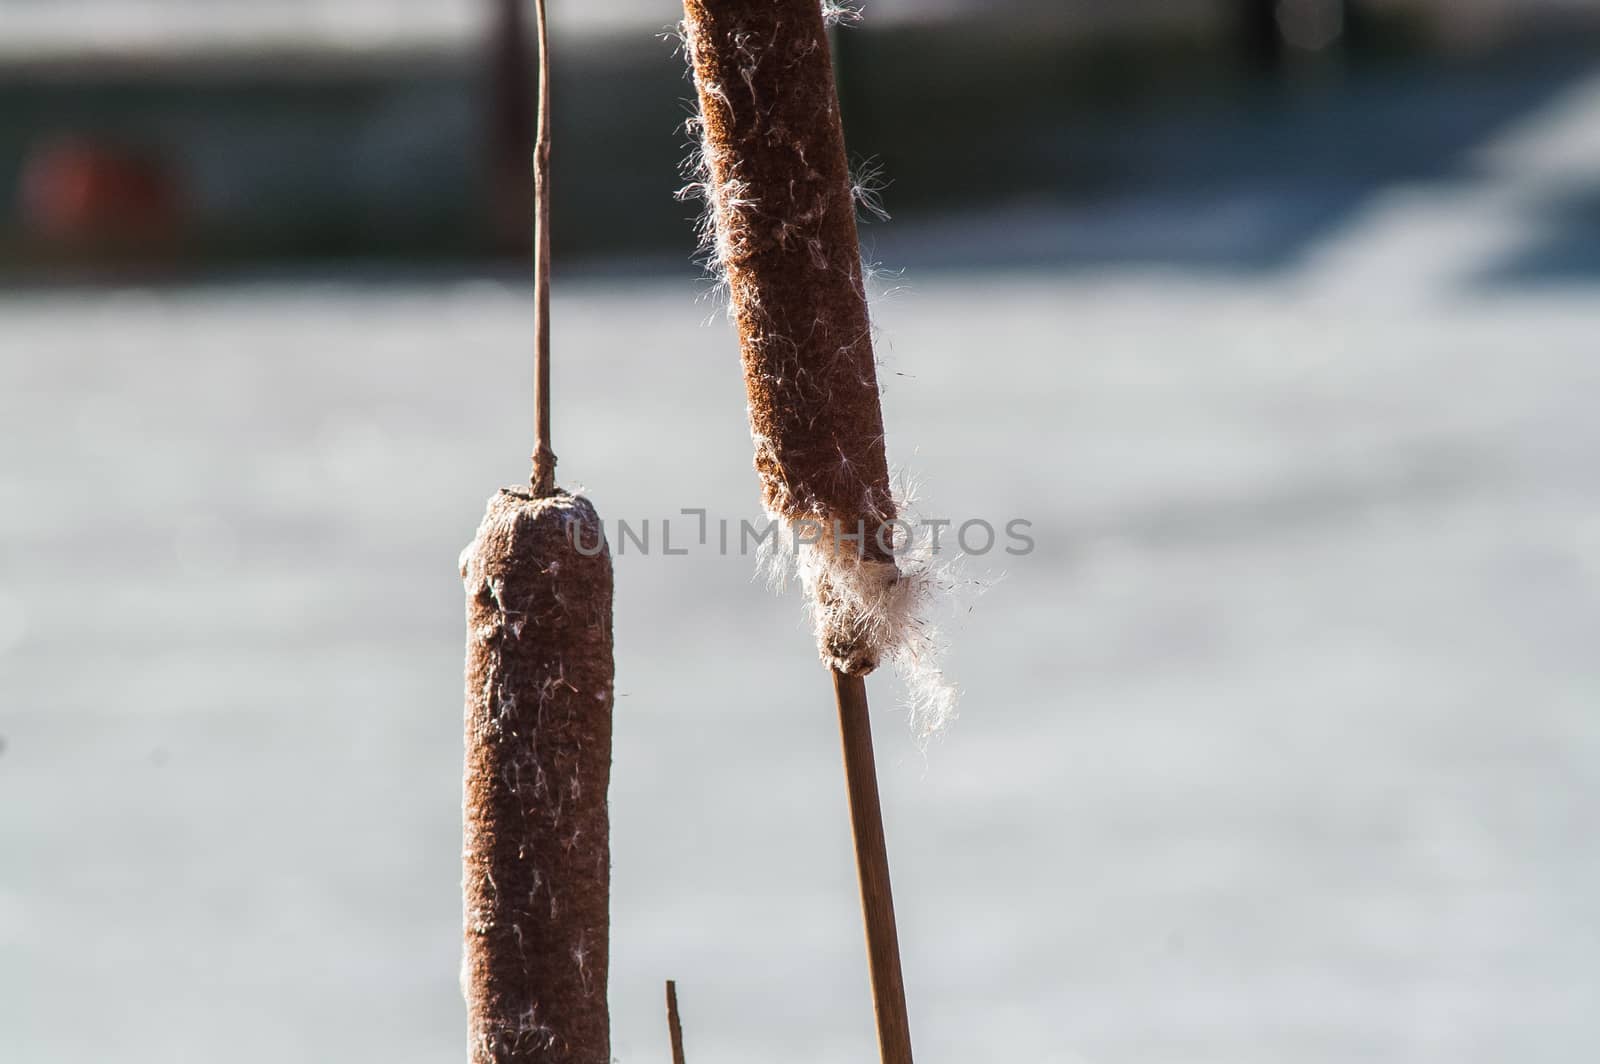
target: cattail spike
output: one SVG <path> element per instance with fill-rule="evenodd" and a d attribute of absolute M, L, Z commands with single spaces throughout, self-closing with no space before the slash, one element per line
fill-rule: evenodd
<path fill-rule="evenodd" d="M 611 759 L 613 693 L 612 568 L 599 517 L 586 499 L 559 492 L 543 499 L 508 488 L 491 500 L 476 536 L 462 556 L 461 571 L 467 594 L 463 882 L 466 948 L 462 976 L 468 1008 L 471 1064 L 609 1064 L 609 819 L 607 803 Z"/>
<path fill-rule="evenodd" d="M 855 217 L 854 183 L 848 168 L 823 10 L 817 0 L 685 0 L 685 38 L 698 92 L 715 265 L 725 277 L 741 343 L 757 469 L 767 512 L 788 523 L 822 528 L 801 571 L 817 603 L 819 650 L 830 667 L 854 676 L 872 671 L 892 645 L 895 625 L 884 625 L 879 600 L 899 581 L 889 525 L 897 517 L 883 441 L 884 431 Z"/>

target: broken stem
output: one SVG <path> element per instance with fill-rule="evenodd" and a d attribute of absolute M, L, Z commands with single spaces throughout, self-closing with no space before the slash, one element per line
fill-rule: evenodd
<path fill-rule="evenodd" d="M 666 980 L 666 1005 L 673 1064 L 685 1064 L 683 1037 L 675 981 Z"/>

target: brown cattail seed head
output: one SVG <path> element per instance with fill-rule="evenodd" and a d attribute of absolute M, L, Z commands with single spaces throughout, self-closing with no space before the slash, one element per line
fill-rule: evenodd
<path fill-rule="evenodd" d="M 612 569 L 599 518 L 587 499 L 560 492 L 537 500 L 524 490 L 506 489 L 490 501 L 482 525 L 460 560 L 467 596 L 463 882 L 466 949 L 462 977 L 468 1010 L 472 1064 L 609 1064 L 608 969 L 609 943 L 609 823 L 607 801 L 611 758 L 613 696 Z"/>
<path fill-rule="evenodd" d="M 840 671 L 859 674 L 875 668 L 884 644 L 882 619 L 871 614 L 876 599 L 891 595 L 898 572 L 878 530 L 896 515 L 885 454 L 883 426 L 854 209 L 827 36 L 818 0 L 685 0 L 685 36 L 699 98 L 706 191 L 712 221 L 713 259 L 725 278 L 740 339 L 757 465 L 767 511 L 790 522 L 810 522 L 824 530 L 807 588 L 815 599 L 823 658 Z"/>

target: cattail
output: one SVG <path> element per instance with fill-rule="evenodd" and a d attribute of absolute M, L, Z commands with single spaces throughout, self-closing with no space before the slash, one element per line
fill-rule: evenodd
<path fill-rule="evenodd" d="M 610 1057 L 606 996 L 609 935 L 609 786 L 613 695 L 612 570 L 599 519 L 587 499 L 561 492 L 542 498 L 509 488 L 492 499 L 476 536 L 463 557 L 462 572 L 468 591 L 464 869 L 463 882 L 467 948 L 463 976 L 472 1033 L 470 1059 L 476 1064 L 534 1061 L 552 1064 L 608 1064 Z"/>
<path fill-rule="evenodd" d="M 925 613 L 946 580 L 909 522 L 900 520 L 887 464 L 875 358 L 854 209 L 864 191 L 847 166 L 823 8 L 806 0 L 685 0 L 684 40 L 699 98 L 698 145 L 685 194 L 706 200 L 702 239 L 717 280 L 725 286 L 740 340 L 757 471 L 767 514 L 781 523 L 780 558 L 791 558 L 805 588 L 821 658 L 847 676 L 862 676 L 891 659 L 906 678 L 913 725 L 925 740 L 954 717 L 956 693 L 938 666 L 943 641 Z M 856 8 L 834 4 L 832 21 L 854 21 Z"/>
<path fill-rule="evenodd" d="M 757 470 L 766 510 L 801 541 L 800 571 L 812 595 L 820 651 L 827 664 L 851 676 L 870 672 L 899 640 L 907 606 L 892 553 L 896 507 L 891 489 L 852 192 L 822 11 L 816 0 L 685 0 L 685 37 L 700 101 L 700 127 L 712 260 L 726 285 L 741 344 Z"/>
<path fill-rule="evenodd" d="M 701 171 L 698 186 L 710 209 L 705 234 L 713 265 L 725 283 L 740 340 L 758 475 L 767 512 L 795 533 L 796 561 L 810 601 L 820 654 L 833 671 L 882 1060 L 887 1064 L 911 1064 L 911 1044 L 863 677 L 886 658 L 895 658 L 921 680 L 934 726 L 948 716 L 952 695 L 927 658 L 931 633 L 916 614 L 929 585 L 925 574 L 897 565 L 897 507 L 891 489 L 871 332 L 855 218 L 855 196 L 846 158 L 822 3 L 817 0 L 685 0 L 684 37 L 700 103 Z"/>
<path fill-rule="evenodd" d="M 588 500 L 556 488 L 550 437 L 548 329 L 548 85 L 543 2 L 537 5 L 540 53 L 540 112 L 537 152 L 535 447 L 531 488 L 506 488 L 490 500 L 481 526 L 460 560 L 467 597 L 463 880 L 465 940 L 462 980 L 469 1018 L 469 1057 L 473 1064 L 609 1064 L 609 787 L 613 711 L 612 568 L 599 517 Z"/>

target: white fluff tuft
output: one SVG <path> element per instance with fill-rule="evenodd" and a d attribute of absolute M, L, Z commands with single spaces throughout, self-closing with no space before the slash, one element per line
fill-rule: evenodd
<path fill-rule="evenodd" d="M 851 195 L 858 208 L 857 213 L 858 221 L 888 221 L 891 216 L 884 204 L 882 194 L 889 186 L 884 169 L 876 157 L 869 157 L 857 161 L 850 167 Z"/>
<path fill-rule="evenodd" d="M 851 0 L 821 0 L 821 8 L 824 20 L 827 25 L 834 26 L 854 25 L 862 22 L 863 14 L 860 4 Z"/>
<path fill-rule="evenodd" d="M 847 671 L 861 662 L 892 662 L 904 685 L 910 725 L 920 746 L 940 734 L 957 716 L 959 689 L 943 672 L 942 659 L 949 644 L 931 617 L 937 605 L 948 600 L 959 582 L 954 562 L 940 561 L 926 532 L 916 534 L 912 542 L 896 542 L 897 564 L 860 558 L 853 544 L 836 542 L 830 534 L 817 535 L 817 525 L 771 513 L 779 532 L 761 543 L 758 567 L 775 589 L 781 590 L 796 576 L 804 590 L 808 615 L 824 662 Z M 905 523 L 896 534 L 927 527 L 908 515 L 910 499 L 897 500 Z"/>

